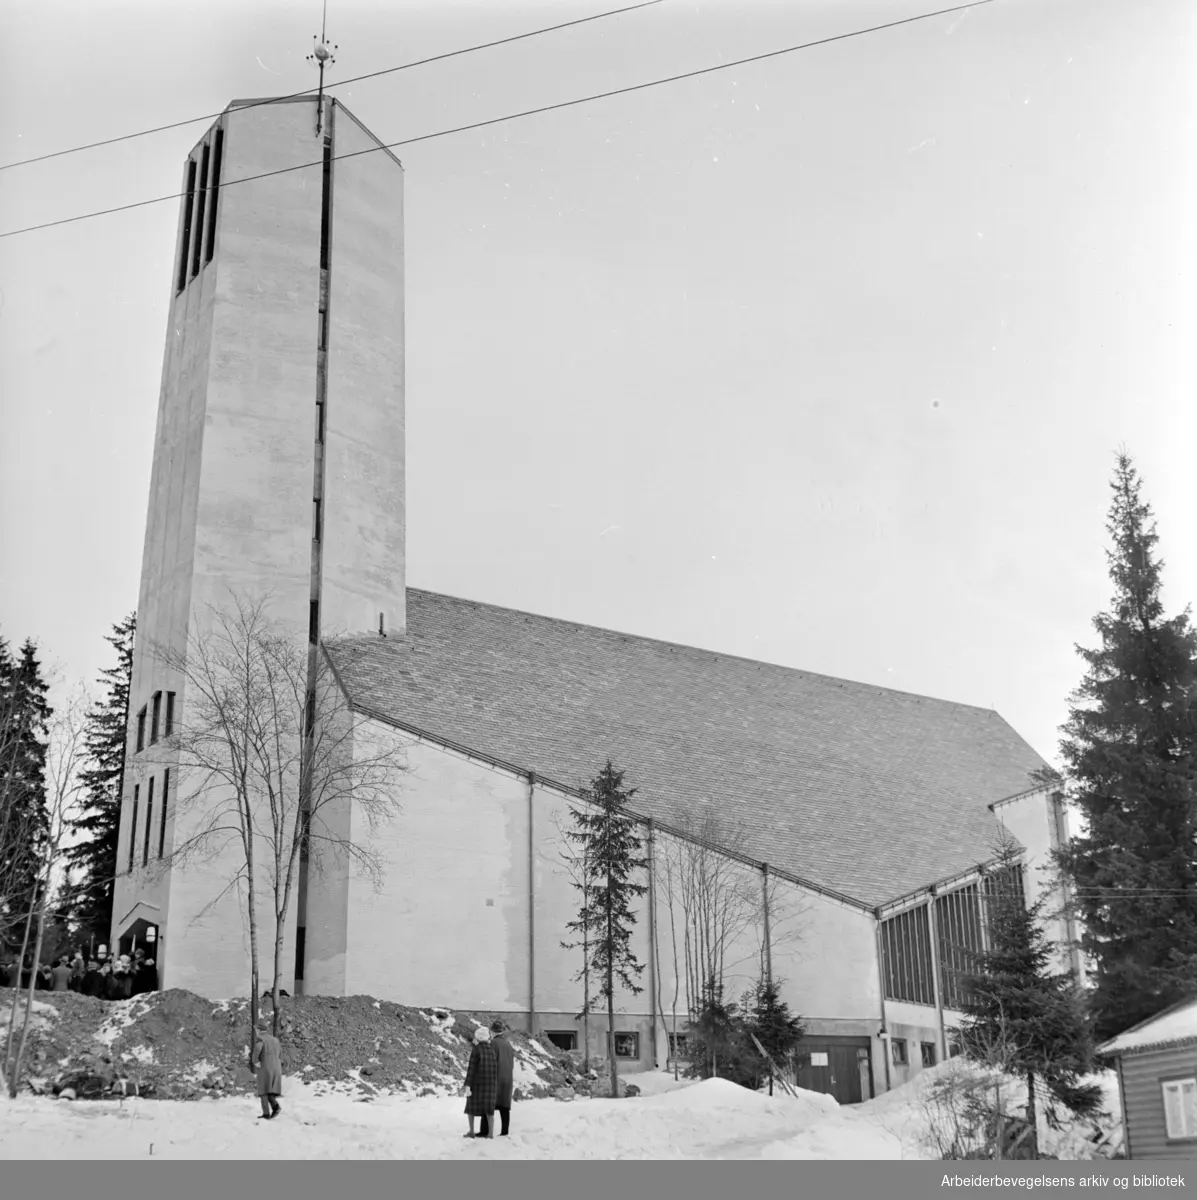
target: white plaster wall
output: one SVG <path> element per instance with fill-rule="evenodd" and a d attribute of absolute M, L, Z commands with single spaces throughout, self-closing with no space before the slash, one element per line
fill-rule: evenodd
<path fill-rule="evenodd" d="M 346 990 L 415 1005 L 441 1004 L 460 1009 L 527 1010 L 529 995 L 527 783 L 418 742 L 409 750 L 409 773 L 403 783 L 402 816 L 376 831 L 370 844 L 386 863 L 386 874 L 378 890 L 357 872 L 349 872 Z"/>
<path fill-rule="evenodd" d="M 891 1055 L 889 1070 L 892 1089 L 911 1081 L 922 1069 L 921 1046 L 923 1042 L 935 1044 L 937 1060 L 941 1054 L 938 1010 L 934 1007 L 899 1001 L 887 1000 L 885 1004 L 886 1029 L 890 1036 L 886 1043 L 886 1053 Z M 890 1049 L 892 1039 L 903 1038 L 907 1044 L 908 1062 L 903 1065 L 893 1064 Z"/>
<path fill-rule="evenodd" d="M 333 106 L 333 190 L 325 460 L 321 623 L 329 635 L 377 631 L 380 611 L 390 635 L 401 635 L 405 626 L 404 311 L 403 168 L 343 107 Z"/>
<path fill-rule="evenodd" d="M 1045 788 L 1000 804 L 995 809 L 996 818 L 1025 848 L 1024 882 L 1028 901 L 1046 898 L 1043 915 L 1045 932 L 1058 948 L 1057 969 L 1066 970 L 1074 966 L 1073 956 L 1068 948 L 1069 929 L 1060 911 L 1063 897 L 1056 880 L 1052 852 L 1060 846 L 1060 839 L 1055 806 L 1052 797 L 1053 789 Z M 1064 836 L 1068 836 L 1065 825 Z"/>

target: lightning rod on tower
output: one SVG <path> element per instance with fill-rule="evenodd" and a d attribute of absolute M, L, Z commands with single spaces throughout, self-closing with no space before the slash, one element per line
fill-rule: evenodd
<path fill-rule="evenodd" d="M 318 136 L 322 129 L 324 74 L 326 65 L 332 65 L 335 61 L 334 53 L 339 47 L 334 44 L 330 49 L 326 39 L 326 28 L 327 0 L 325 0 L 322 18 L 322 27 L 320 35 L 313 35 L 313 40 L 315 44 L 313 53 L 307 56 L 307 61 L 316 63 L 319 70 L 319 81 L 316 132 Z"/>

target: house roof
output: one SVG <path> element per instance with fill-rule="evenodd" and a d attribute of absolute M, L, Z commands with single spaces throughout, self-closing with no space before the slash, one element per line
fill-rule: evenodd
<path fill-rule="evenodd" d="M 986 805 L 1028 788 L 1032 772 L 1047 765 L 996 712 L 408 588 L 406 633 L 402 638 L 354 638 L 331 643 L 327 649 L 353 704 L 388 720 L 560 782 L 584 787 L 609 757 L 639 791 L 632 804 L 643 813 L 675 824 L 687 813 L 714 812 L 742 832 L 744 853 L 872 907 L 992 859 L 997 823 Z"/>
<path fill-rule="evenodd" d="M 1174 1004 L 1152 1017 L 1130 1028 L 1098 1048 L 1098 1053 L 1104 1056 L 1114 1056 L 1139 1053 L 1197 1043 L 1197 997 L 1192 997 Z"/>

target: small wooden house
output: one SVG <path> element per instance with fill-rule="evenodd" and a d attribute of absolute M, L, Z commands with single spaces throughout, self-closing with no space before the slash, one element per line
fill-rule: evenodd
<path fill-rule="evenodd" d="M 1102 1057 L 1114 1060 L 1119 1080 L 1126 1157 L 1134 1159 L 1191 1159 L 1197 1156 L 1197 996 L 1174 1005 L 1103 1044 L 1098 1051 Z"/>

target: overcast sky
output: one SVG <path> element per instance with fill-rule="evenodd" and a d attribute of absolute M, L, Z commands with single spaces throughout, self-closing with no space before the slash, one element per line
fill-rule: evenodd
<path fill-rule="evenodd" d="M 648 90 L 405 147 L 409 585 L 996 709 L 1051 759 L 1094 613 L 1108 602 L 1104 523 L 1114 451 L 1124 443 L 1138 461 L 1159 520 L 1170 610 L 1197 596 L 1194 451 L 1197 6 L 1190 0 L 999 0 L 983 6 Z M 92 679 L 112 658 L 102 636 L 136 604 L 178 206 L 175 201 L 0 241 L 0 633 L 14 641 L 31 634 L 68 679 Z M 320 2 L 38 3 L 7 8 L 0 164 L 221 109 L 230 100 L 307 88 Z M 668 0 L 638 12 L 333 91 L 387 143 L 943 8 L 951 0 L 807 0 L 696 5 Z M 333 81 L 628 3 L 331 3 L 328 36 L 340 44 Z M 0 173 L 0 231 L 173 192 L 204 123 Z"/>

